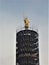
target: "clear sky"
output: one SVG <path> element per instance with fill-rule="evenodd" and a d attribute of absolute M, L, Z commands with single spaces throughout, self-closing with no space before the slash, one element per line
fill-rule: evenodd
<path fill-rule="evenodd" d="M 40 44 L 39 42 L 40 50 L 40 59 L 41 65 L 49 65 L 47 63 L 48 59 L 47 61 L 48 57 L 47 59 L 48 55 L 47 57 L 48 53 L 47 55 L 48 51 L 48 47 L 47 49 L 48 45 L 48 1 L 46 0 L 0 0 L 0 65 L 14 65 L 14 57 L 15 53 L 14 55 L 15 42 L 14 44 L 15 40 L 15 36 L 16 30 L 18 27 L 23 27 L 24 25 L 23 20 L 23 16 L 24 16 L 28 17 L 30 22 L 30 26 L 33 26 L 34 25 L 38 27 L 40 34 L 39 32 L 40 40 Z"/>

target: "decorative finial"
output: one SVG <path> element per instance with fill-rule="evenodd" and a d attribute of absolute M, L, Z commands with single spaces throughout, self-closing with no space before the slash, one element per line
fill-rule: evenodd
<path fill-rule="evenodd" d="M 28 18 L 26 18 L 24 19 L 25 27 L 26 28 L 28 28 L 29 21 Z"/>

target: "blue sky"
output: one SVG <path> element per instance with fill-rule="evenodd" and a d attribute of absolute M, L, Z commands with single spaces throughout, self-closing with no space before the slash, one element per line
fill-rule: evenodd
<path fill-rule="evenodd" d="M 47 56 L 48 50 L 47 52 L 48 48 L 47 49 L 48 45 L 47 42 L 48 44 L 48 0 L 0 0 L 0 49 L 1 47 L 0 51 L 1 55 L 0 53 L 0 65 L 14 65 L 14 58 L 15 57 L 14 54 L 15 56 L 14 51 L 15 46 L 14 48 L 15 44 L 14 42 L 15 40 L 15 36 L 17 28 L 23 27 L 24 26 L 23 17 L 24 16 L 28 17 L 28 18 L 30 22 L 30 26 L 33 27 L 34 25 L 37 26 L 40 33 L 39 32 L 40 38 L 40 59 L 41 65 L 47 65 Z M 3 55 L 4 53 L 4 57 Z"/>
<path fill-rule="evenodd" d="M 43 17 L 47 19 L 48 15 L 47 12 L 48 14 L 47 10 L 48 12 L 48 3 L 47 2 L 49 1 L 45 0 L 1 0 L 0 4 L 1 2 L 0 7 L 1 7 L 0 10 L 1 8 L 0 12 L 2 16 L 2 14 L 6 15 L 10 14 L 16 17 L 16 18 L 19 17 L 17 18 L 21 17 L 22 19 L 24 14 L 30 18 L 31 18 L 32 21 L 36 15 L 36 18 L 38 16 L 43 18 Z M 41 24 L 40 20 L 38 23 Z M 47 23 L 46 21 L 45 24 Z M 33 21 L 33 23 L 34 23 L 34 22 Z M 43 23 L 44 25 L 44 22 Z"/>

